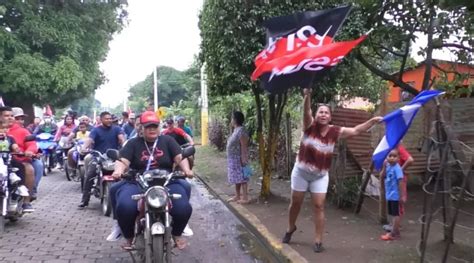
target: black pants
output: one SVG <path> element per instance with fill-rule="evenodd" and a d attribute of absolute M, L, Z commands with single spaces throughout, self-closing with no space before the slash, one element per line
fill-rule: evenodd
<path fill-rule="evenodd" d="M 25 167 L 22 162 L 18 161 L 14 159 L 12 159 L 11 162 L 11 166 L 15 168 L 18 168 L 18 171 L 15 173 L 22 179 L 21 184 L 24 184 L 25 182 Z"/>
<path fill-rule="evenodd" d="M 97 169 L 98 161 L 94 155 L 88 154 L 85 158 L 85 179 L 83 189 L 82 201 L 86 203 L 88 203 L 90 199 L 91 192 L 96 176 L 98 176 L 97 171 Z"/>

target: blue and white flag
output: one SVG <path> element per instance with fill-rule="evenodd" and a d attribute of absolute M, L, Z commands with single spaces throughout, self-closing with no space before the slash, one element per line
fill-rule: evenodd
<path fill-rule="evenodd" d="M 427 90 L 421 92 L 408 104 L 384 116 L 383 120 L 386 124 L 386 131 L 384 136 L 375 150 L 372 159 L 376 170 L 380 170 L 382 168 L 384 161 L 391 150 L 397 146 L 408 130 L 414 118 L 420 107 L 433 98 L 445 93 L 437 90 Z"/>

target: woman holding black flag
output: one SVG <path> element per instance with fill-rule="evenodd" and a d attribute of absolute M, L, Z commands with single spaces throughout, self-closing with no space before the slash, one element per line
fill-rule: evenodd
<path fill-rule="evenodd" d="M 291 186 L 292 190 L 291 201 L 289 207 L 289 223 L 287 231 L 282 240 L 283 243 L 289 243 L 293 233 L 297 230 L 296 221 L 303 202 L 305 193 L 309 190 L 314 208 L 314 216 L 315 234 L 313 250 L 317 253 L 324 251 L 322 244 L 322 239 L 324 228 L 324 210 L 325 200 L 329 182 L 329 173 L 334 147 L 338 139 L 346 139 L 357 135 L 368 130 L 370 128 L 381 121 L 383 117 L 374 117 L 367 121 L 352 128 L 342 127 L 330 124 L 331 120 L 331 108 L 327 105 L 323 105 L 319 106 L 313 119 L 311 107 L 311 89 L 304 89 L 303 133 L 295 165 L 292 172 L 291 179 Z"/>

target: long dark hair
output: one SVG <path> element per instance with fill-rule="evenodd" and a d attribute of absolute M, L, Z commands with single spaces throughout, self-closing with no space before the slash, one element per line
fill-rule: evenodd
<path fill-rule="evenodd" d="M 232 117 L 237 125 L 242 126 L 244 122 L 245 118 L 244 119 L 244 114 L 242 112 L 238 111 L 234 111 L 232 114 Z"/>

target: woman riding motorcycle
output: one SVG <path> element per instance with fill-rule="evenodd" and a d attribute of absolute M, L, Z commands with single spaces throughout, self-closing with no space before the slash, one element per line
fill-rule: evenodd
<path fill-rule="evenodd" d="M 159 120 L 154 112 L 146 111 L 140 117 L 140 121 L 143 127 L 143 137 L 137 137 L 130 139 L 120 151 L 120 159 L 115 162 L 115 169 L 113 176 L 117 178 L 121 177 L 129 167 L 134 170 L 141 172 L 153 169 L 163 169 L 171 172 L 174 165 L 179 165 L 186 176 L 192 177 L 194 173 L 190 170 L 187 162 L 182 162 L 181 148 L 172 137 L 164 135 L 160 135 Z M 135 220 L 138 214 L 137 205 L 137 201 L 132 200 L 132 195 L 141 194 L 141 189 L 134 180 L 124 180 L 113 185 L 110 190 L 110 198 L 114 212 L 114 216 L 117 220 L 123 235 L 127 241 L 126 247 L 130 247 L 134 234 L 134 228 Z M 192 212 L 192 208 L 189 202 L 191 190 L 189 183 L 185 180 L 181 179 L 176 179 L 167 184 L 170 194 L 181 194 L 181 199 L 172 199 L 172 207 L 169 214 L 173 217 L 172 230 L 172 234 L 176 244 L 179 249 L 183 249 L 186 245 L 186 241 L 181 237 L 183 231 L 187 224 Z"/>

